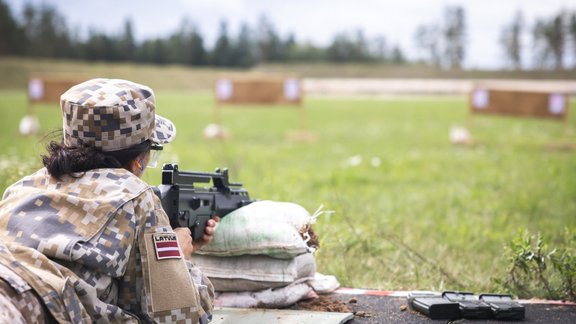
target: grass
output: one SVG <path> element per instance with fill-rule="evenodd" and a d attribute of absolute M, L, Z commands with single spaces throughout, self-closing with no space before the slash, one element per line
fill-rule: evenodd
<path fill-rule="evenodd" d="M 561 123 L 544 120 L 473 116 L 471 131 L 478 144 L 469 148 L 449 144 L 448 135 L 451 125 L 462 125 L 467 118 L 466 98 L 457 97 L 397 99 L 353 99 L 307 98 L 305 104 L 309 131 L 317 135 L 317 140 L 309 142 L 290 141 L 288 135 L 300 127 L 298 111 L 288 108 L 261 109 L 257 107 L 229 108 L 222 111 L 222 121 L 233 137 L 227 141 L 209 141 L 202 138 L 202 129 L 213 120 L 213 99 L 208 92 L 161 89 L 157 93 L 158 113 L 175 121 L 178 128 L 177 140 L 166 147 L 162 162 L 178 162 L 182 170 L 211 171 L 216 167 L 230 167 L 232 180 L 243 182 L 253 198 L 297 202 L 312 212 L 322 204 L 335 213 L 322 215 L 314 226 L 322 244 L 316 255 L 319 272 L 336 276 L 343 286 L 380 289 L 460 289 L 482 292 L 497 290 L 491 278 L 504 278 L 509 265 L 504 257 L 504 248 L 521 228 L 553 239 L 551 245 L 562 246 L 565 229 L 573 233 L 576 228 L 576 153 L 572 150 L 549 149 L 549 143 L 576 142 L 573 132 L 565 134 Z M 0 190 L 41 165 L 37 155 L 43 153 L 43 137 L 23 137 L 18 134 L 18 124 L 25 111 L 25 92 L 18 90 L 1 90 L 0 95 L 0 143 L 3 150 L 0 156 Z M 60 126 L 58 106 L 45 105 L 34 109 L 41 120 L 41 135 Z M 152 184 L 159 184 L 160 170 L 148 170 L 145 179 Z M 571 114 L 571 130 L 576 126 L 576 114 Z"/>

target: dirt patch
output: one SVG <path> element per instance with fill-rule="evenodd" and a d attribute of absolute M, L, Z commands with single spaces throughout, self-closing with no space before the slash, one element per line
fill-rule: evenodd
<path fill-rule="evenodd" d="M 354 297 L 351 298 L 346 302 L 334 297 L 321 295 L 317 298 L 308 300 L 300 301 L 290 308 L 292 309 L 299 310 L 303 310 L 328 312 L 353 313 L 357 317 L 370 317 L 373 315 L 371 313 L 365 310 L 362 310 L 362 306 L 358 304 L 358 299 Z"/>
<path fill-rule="evenodd" d="M 342 312 L 346 313 L 348 312 L 352 312 L 351 308 L 345 303 L 339 300 L 331 298 L 327 296 L 322 296 L 322 295 L 317 298 L 301 301 L 295 304 L 292 308 L 299 310 L 321 311 L 328 312 Z"/>

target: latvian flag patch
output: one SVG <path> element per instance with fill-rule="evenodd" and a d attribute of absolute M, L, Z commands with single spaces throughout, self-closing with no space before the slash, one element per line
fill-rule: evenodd
<path fill-rule="evenodd" d="M 181 254 L 180 249 L 178 245 L 177 239 L 175 234 L 165 233 L 158 233 L 153 235 L 153 240 L 157 258 L 159 260 L 175 258 L 181 258 Z"/>

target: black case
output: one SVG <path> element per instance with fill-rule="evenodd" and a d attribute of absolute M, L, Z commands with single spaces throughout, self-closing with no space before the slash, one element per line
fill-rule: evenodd
<path fill-rule="evenodd" d="M 416 297 L 410 300 L 410 304 L 413 309 L 418 311 L 432 319 L 457 319 L 461 318 L 459 307 L 458 303 L 449 301 L 441 297 Z"/>
<path fill-rule="evenodd" d="M 480 294 L 479 299 L 483 301 L 489 305 L 495 318 L 499 319 L 514 320 L 520 320 L 524 319 L 525 315 L 525 307 L 517 302 L 513 301 L 512 296 L 503 294 Z"/>
<path fill-rule="evenodd" d="M 459 303 L 459 307 L 462 317 L 469 319 L 486 319 L 494 317 L 490 305 L 489 305 L 470 292 L 445 291 L 442 293 L 442 297 L 450 301 Z"/>

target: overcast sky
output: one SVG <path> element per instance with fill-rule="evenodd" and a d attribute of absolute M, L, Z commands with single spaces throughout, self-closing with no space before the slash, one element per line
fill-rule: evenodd
<path fill-rule="evenodd" d="M 503 26 L 511 22 L 517 11 L 522 10 L 527 25 L 532 26 L 537 18 L 549 17 L 563 9 L 576 12 L 576 0 L 396 0 L 220 0 L 42 0 L 7 0 L 16 13 L 20 13 L 24 3 L 47 3 L 54 6 L 65 17 L 69 27 L 85 32 L 90 27 L 108 33 L 120 33 L 126 17 L 132 20 L 136 35 L 140 39 L 167 35 L 176 30 L 185 16 L 198 27 L 209 43 L 218 35 L 220 21 L 227 20 L 230 33 L 235 33 L 243 21 L 254 27 L 262 15 L 266 15 L 273 23 L 280 35 L 285 36 L 291 32 L 295 34 L 297 41 L 310 41 L 320 45 L 327 45 L 336 33 L 361 29 L 368 39 L 383 35 L 389 44 L 398 44 L 411 59 L 418 55 L 414 42 L 414 33 L 417 27 L 424 24 L 441 24 L 445 6 L 459 5 L 465 9 L 467 22 L 468 42 L 465 65 L 470 68 L 498 68 L 503 66 L 502 53 L 498 41 Z"/>

